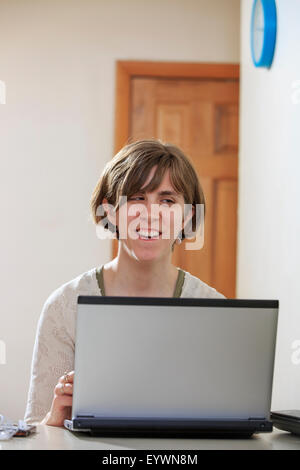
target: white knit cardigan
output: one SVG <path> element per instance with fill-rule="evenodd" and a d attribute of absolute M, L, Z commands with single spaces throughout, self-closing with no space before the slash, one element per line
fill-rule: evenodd
<path fill-rule="evenodd" d="M 32 360 L 31 367 L 31 375 L 26 408 L 24 419 L 28 424 L 38 424 L 45 416 L 50 409 L 53 398 L 54 390 L 59 378 L 67 371 L 74 370 L 76 317 L 77 309 L 77 295 L 101 295 L 96 276 L 96 266 L 88 271 L 81 274 L 52 292 L 45 302 L 38 322 Z M 226 298 L 226 297 L 187 271 L 186 270 L 180 297 L 193 298 Z"/>

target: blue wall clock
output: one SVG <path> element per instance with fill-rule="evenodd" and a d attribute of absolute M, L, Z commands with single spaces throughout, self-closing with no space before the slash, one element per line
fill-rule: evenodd
<path fill-rule="evenodd" d="M 276 40 L 277 20 L 276 5 L 275 0 L 254 0 L 252 9 L 251 28 L 251 48 L 253 64 L 257 67 L 270 67 L 272 63 L 275 49 Z"/>

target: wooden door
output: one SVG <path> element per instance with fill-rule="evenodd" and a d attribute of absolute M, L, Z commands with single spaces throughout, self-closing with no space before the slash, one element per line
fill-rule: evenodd
<path fill-rule="evenodd" d="M 205 194 L 206 206 L 204 245 L 201 250 L 184 250 L 187 241 L 174 248 L 172 263 L 188 271 L 219 291 L 229 298 L 235 298 L 236 272 L 237 211 L 238 183 L 238 133 L 239 81 L 236 71 L 233 77 L 221 77 L 210 76 L 195 77 L 141 76 L 131 75 L 130 80 L 130 92 L 128 98 L 128 138 L 135 140 L 143 138 L 155 137 L 179 146 L 193 162 Z M 115 241 L 114 257 L 117 253 Z"/>

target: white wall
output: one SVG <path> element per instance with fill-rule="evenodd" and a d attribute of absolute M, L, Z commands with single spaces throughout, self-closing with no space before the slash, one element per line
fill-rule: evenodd
<path fill-rule="evenodd" d="M 32 353 L 37 323 L 44 301 L 54 289 L 85 271 L 110 259 L 110 242 L 97 239 L 94 227 L 89 219 L 89 199 L 104 164 L 113 156 L 115 76 L 115 61 L 120 59 L 206 62 L 239 62 L 239 25 L 240 19 L 239 0 L 75 0 L 0 0 L 0 80 L 6 81 L 6 105 L 0 105 L 0 120 L 1 183 L 0 190 L 1 218 L 0 244 L 1 250 L 1 300 L 0 339 L 6 345 L 6 364 L 0 364 L 0 412 L 14 419 L 22 418 L 25 411 Z"/>
<path fill-rule="evenodd" d="M 239 178 L 239 230 L 238 237 L 237 296 L 241 298 L 252 298 L 279 299 L 279 317 L 277 350 L 275 364 L 274 386 L 272 406 L 273 410 L 300 408 L 300 364 L 292 362 L 292 353 L 297 357 L 295 362 L 300 362 L 300 340 L 297 349 L 292 348 L 293 342 L 300 339 L 300 249 L 299 245 L 300 233 L 300 60 L 299 52 L 300 34 L 299 22 L 300 14 L 300 4 L 298 0 L 277 0 L 278 28 L 276 51 L 271 69 L 256 69 L 252 63 L 250 52 L 250 28 L 252 0 L 242 0 L 241 7 L 241 88 Z"/>

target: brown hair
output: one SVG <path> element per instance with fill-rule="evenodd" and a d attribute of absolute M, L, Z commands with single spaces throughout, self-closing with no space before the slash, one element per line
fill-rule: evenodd
<path fill-rule="evenodd" d="M 170 143 L 164 143 L 159 139 L 152 138 L 140 140 L 126 145 L 106 164 L 93 192 L 90 203 L 93 221 L 97 224 L 108 215 L 97 215 L 97 208 L 101 205 L 104 198 L 106 198 L 109 204 L 113 205 L 116 212 L 119 207 L 119 196 L 125 196 L 130 197 L 139 191 L 145 182 L 152 167 L 157 166 L 156 171 L 152 179 L 143 190 L 152 192 L 159 186 L 166 170 L 170 168 L 170 179 L 175 191 L 184 195 L 184 203 L 193 205 L 204 204 L 204 216 L 205 214 L 205 201 L 204 194 L 195 170 L 191 162 L 185 154 L 176 146 Z M 195 210 L 191 224 L 193 233 L 198 229 Z M 119 238 L 118 229 L 108 222 L 105 227 L 114 232 L 117 231 L 117 238 Z M 183 229 L 181 237 L 183 239 L 190 234 L 185 235 Z"/>

